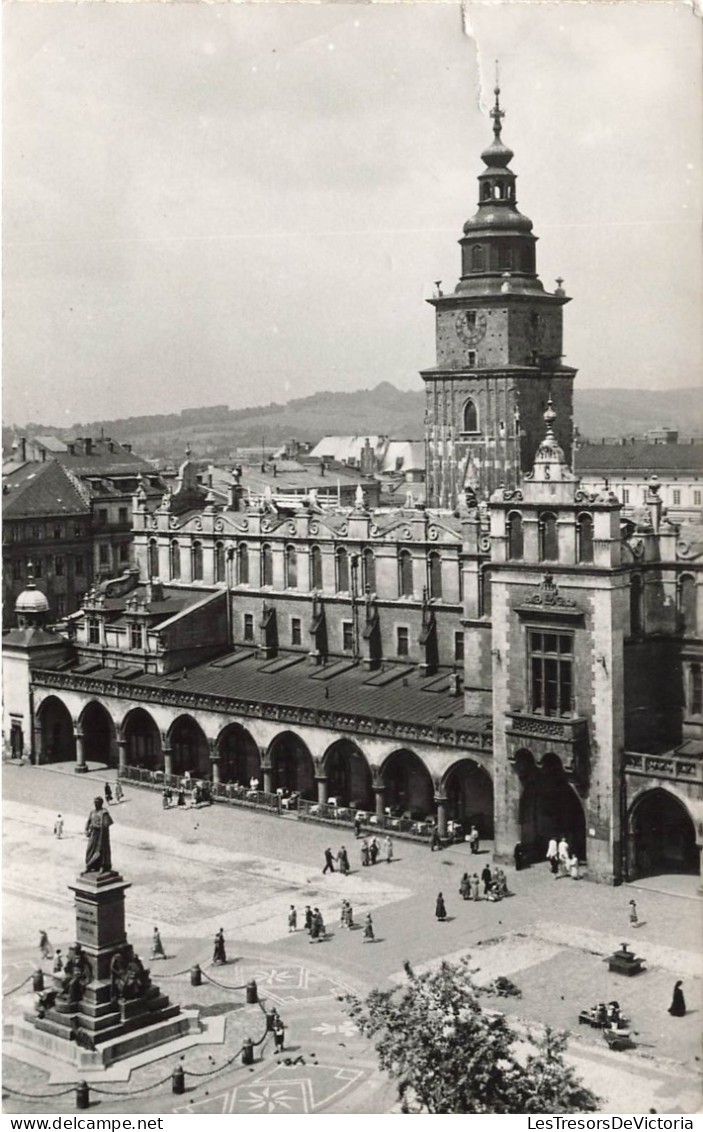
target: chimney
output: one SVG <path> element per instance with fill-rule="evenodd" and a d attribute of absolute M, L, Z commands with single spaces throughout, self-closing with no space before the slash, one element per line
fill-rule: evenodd
<path fill-rule="evenodd" d="M 324 477 L 326 472 L 326 466 L 324 461 L 321 461 L 319 467 L 320 475 Z"/>
<path fill-rule="evenodd" d="M 272 473 L 274 478 L 278 477 L 277 476 L 277 468 L 276 463 L 272 464 Z"/>
<path fill-rule="evenodd" d="M 122 444 L 122 448 L 128 453 L 132 453 L 132 449 L 133 447 L 131 442 L 129 443 L 124 443 Z"/>
<path fill-rule="evenodd" d="M 21 462 L 26 462 L 27 457 L 26 454 L 27 444 L 26 437 L 21 437 L 18 442 L 19 454 L 19 458 Z"/>
<path fill-rule="evenodd" d="M 85 455 L 92 455 L 94 450 L 94 443 L 91 437 L 85 437 Z"/>

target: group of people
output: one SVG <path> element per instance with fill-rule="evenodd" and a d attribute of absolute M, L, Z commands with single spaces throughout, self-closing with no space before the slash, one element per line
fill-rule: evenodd
<path fill-rule="evenodd" d="M 483 883 L 483 898 L 492 901 L 498 901 L 509 894 L 506 875 L 500 867 L 496 867 L 492 874 L 490 867 L 487 863 L 482 871 L 480 879 L 477 873 L 470 875 L 465 871 L 460 883 L 459 892 L 463 899 L 477 901 L 482 898 L 480 890 L 481 882 Z"/>
<path fill-rule="evenodd" d="M 350 866 L 348 852 L 343 844 L 335 857 L 330 847 L 325 850 L 325 865 L 322 871 L 324 875 L 327 872 L 335 872 L 334 862 L 337 861 L 339 872 L 343 875 L 348 875 L 350 871 Z"/>
<path fill-rule="evenodd" d="M 162 804 L 164 809 L 169 809 L 173 804 L 175 792 L 176 806 L 184 808 L 189 804 L 191 808 L 202 805 L 211 805 L 213 801 L 209 782 L 205 781 L 193 783 L 192 789 L 187 790 L 187 784 L 183 784 L 175 791 L 169 786 L 165 786 L 162 792 Z"/>
<path fill-rule="evenodd" d="M 370 866 L 375 865 L 382 851 L 384 859 L 388 863 L 392 863 L 394 852 L 392 838 L 388 834 L 380 844 L 376 836 L 372 836 L 370 839 L 364 838 L 361 843 L 360 849 L 361 861 L 362 866 Z"/>
<path fill-rule="evenodd" d="M 571 853 L 567 839 L 563 835 L 558 842 L 555 837 L 549 840 L 546 857 L 549 862 L 552 873 L 556 879 L 569 876 L 573 879 L 581 879 L 578 856 Z"/>
<path fill-rule="evenodd" d="M 304 911 L 304 930 L 308 932 L 311 942 L 321 942 L 327 939 L 328 934 L 319 908 L 307 905 Z M 353 930 L 355 926 L 352 903 L 348 900 L 343 898 L 340 913 L 340 929 Z M 288 933 L 297 932 L 297 908 L 291 904 L 288 914 Z M 364 927 L 364 941 L 375 939 L 372 916 L 369 912 L 366 917 Z"/>

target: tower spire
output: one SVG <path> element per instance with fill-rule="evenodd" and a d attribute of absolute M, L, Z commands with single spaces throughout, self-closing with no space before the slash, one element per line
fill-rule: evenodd
<path fill-rule="evenodd" d="M 493 130 L 496 142 L 500 141 L 501 129 L 501 119 L 505 116 L 505 112 L 500 108 L 500 97 L 499 60 L 495 61 L 496 74 L 494 91 L 495 101 L 492 109 L 489 114 L 493 120 Z"/>

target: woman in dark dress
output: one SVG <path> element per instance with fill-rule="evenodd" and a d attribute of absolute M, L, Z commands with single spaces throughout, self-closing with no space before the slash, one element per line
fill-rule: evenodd
<path fill-rule="evenodd" d="M 686 1008 L 684 996 L 681 989 L 682 985 L 682 981 L 678 980 L 675 985 L 671 1004 L 668 1011 L 672 1016 L 679 1017 L 683 1017 L 686 1013 Z"/>
<path fill-rule="evenodd" d="M 447 915 L 444 900 L 441 892 L 437 895 L 435 914 L 438 921 L 444 921 Z"/>
<path fill-rule="evenodd" d="M 213 963 L 217 965 L 223 965 L 227 963 L 224 933 L 221 927 L 216 934 L 214 942 Z"/>

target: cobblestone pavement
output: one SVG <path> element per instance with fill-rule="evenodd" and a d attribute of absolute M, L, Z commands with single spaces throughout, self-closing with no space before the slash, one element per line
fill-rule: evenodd
<path fill-rule="evenodd" d="M 125 803 L 113 807 L 113 861 L 133 886 L 127 891 L 127 928 L 130 940 L 146 959 L 153 925 L 158 923 L 169 959 L 153 966 L 152 977 L 175 1002 L 200 1009 L 205 1022 L 225 1038 L 134 1067 L 126 1080 L 125 1066 L 91 1082 L 96 1112 L 385 1113 L 394 1107 L 394 1090 L 376 1070 L 373 1050 L 351 1027 L 339 998 L 349 989 L 360 992 L 398 980 L 406 958 L 418 969 L 468 952 L 480 983 L 505 974 L 521 988 L 521 998 L 488 1000 L 526 1023 L 546 1022 L 571 1031 L 569 1055 L 581 1075 L 603 1099 L 603 1111 L 689 1113 L 700 1108 L 701 918 L 695 878 L 656 878 L 656 886 L 609 888 L 564 878 L 555 884 L 546 866 L 508 874 L 513 896 L 496 904 L 464 902 L 457 893 L 462 872 L 480 871 L 490 854 L 472 855 L 463 844 L 440 853 L 397 840 L 394 863 L 360 868 L 353 832 L 217 806 L 201 810 L 163 811 L 159 794 L 127 787 Z M 54 946 L 67 947 L 74 932 L 73 902 L 66 886 L 81 868 L 84 847 L 83 826 L 92 799 L 114 775 L 96 770 L 81 777 L 52 768 L 4 765 L 4 977 L 6 1021 L 27 1005 L 27 985 L 15 991 L 38 963 L 38 930 L 47 929 Z M 54 1066 L 54 1076 L 15 1057 L 17 1050 L 7 1046 L 4 1069 L 5 1111 L 74 1111 L 73 1091 L 56 1096 L 76 1078 Z M 276 1006 L 287 1025 L 287 1050 L 275 1058 L 267 1038 L 253 1067 L 244 1067 L 237 1055 L 244 1037 L 261 1038 L 263 1013 L 230 987 L 240 985 L 255 976 L 268 1006 Z M 577 1025 L 579 1008 L 616 997 L 636 1030 L 637 1049 L 624 1054 L 608 1050 L 599 1032 Z M 325 943 L 312 945 L 304 932 L 287 933 L 289 904 L 319 906 L 331 933 Z M 648 960 L 648 971 L 632 980 L 608 973 L 605 957 L 623 939 Z M 358 922 L 372 910 L 378 940 L 364 947 L 361 933 L 338 929 L 341 897 L 351 899 Z M 325 847 L 344 843 L 350 852 L 352 875 L 322 874 Z M 689 1014 L 674 1020 L 666 1012 L 675 978 L 683 978 Z M 231 960 L 226 967 L 211 968 L 212 936 L 223 926 Z M 191 988 L 186 972 L 196 960 L 219 985 Z M 177 1097 L 170 1092 L 170 1072 L 183 1055 L 187 1092 Z M 642 924 L 634 933 L 627 922 L 628 899 L 635 894 Z M 440 925 L 434 918 L 434 900 L 442 890 L 450 918 Z M 51 834 L 57 811 L 65 817 L 65 836 L 59 843 Z M 15 1093 L 51 1094 L 33 1101 Z M 217 1068 L 209 1077 L 192 1076 Z"/>

